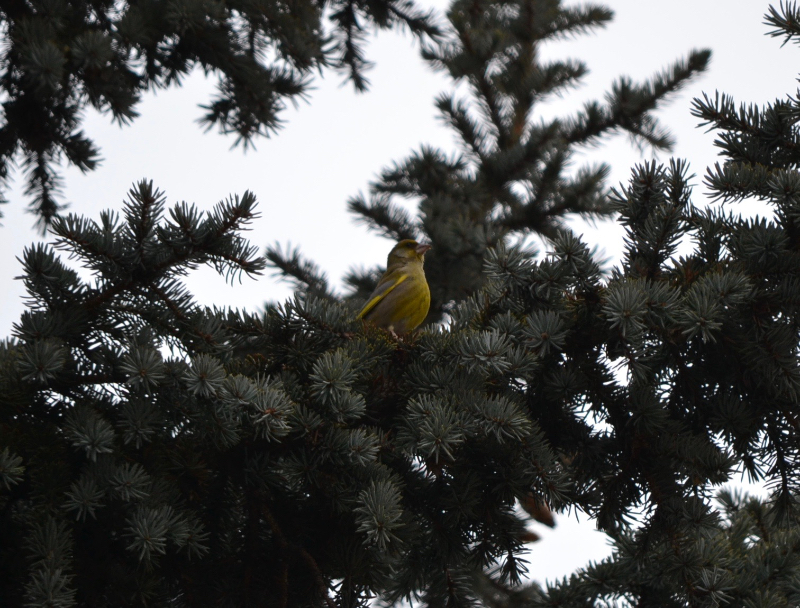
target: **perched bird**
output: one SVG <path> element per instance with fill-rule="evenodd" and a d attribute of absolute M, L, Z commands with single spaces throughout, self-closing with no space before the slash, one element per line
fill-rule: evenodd
<path fill-rule="evenodd" d="M 393 333 L 403 333 L 411 331 L 423 322 L 427 315 L 430 305 L 430 292 L 423 269 L 424 255 L 432 247 L 427 244 L 421 244 L 409 238 L 396 244 L 389 254 L 387 262 L 387 268 L 369 299 L 357 318 L 366 320 Z"/>

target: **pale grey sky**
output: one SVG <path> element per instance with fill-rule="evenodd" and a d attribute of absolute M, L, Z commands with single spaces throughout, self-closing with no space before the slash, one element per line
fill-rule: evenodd
<path fill-rule="evenodd" d="M 425 143 L 455 150 L 453 139 L 438 119 L 433 103 L 435 95 L 452 87 L 444 75 L 432 73 L 418 56 L 409 35 L 383 33 L 369 43 L 368 56 L 377 65 L 370 73 L 371 91 L 358 96 L 333 73 L 318 81 L 309 102 L 284 112 L 285 126 L 274 138 L 257 141 L 255 152 L 230 148 L 233 138 L 202 132 L 195 122 L 213 91 L 213 83 L 196 74 L 181 87 L 147 96 L 139 108 L 141 116 L 131 126 L 120 129 L 106 117 L 89 112 L 83 129 L 100 145 L 104 161 L 99 169 L 84 176 L 76 170 L 66 171 L 65 195 L 75 212 L 97 219 L 100 209 L 119 209 L 132 182 L 147 177 L 167 194 L 169 205 L 185 200 L 207 210 L 227 195 L 255 191 L 262 216 L 248 236 L 259 248 L 276 241 L 300 246 L 306 256 L 319 263 L 336 286 L 350 266 L 383 264 L 391 244 L 356 225 L 346 210 L 346 200 L 366 187 L 381 169 Z M 544 49 L 548 57 L 584 59 L 591 71 L 582 88 L 548 104 L 547 115 L 565 114 L 588 99 L 601 97 L 616 77 L 625 73 L 637 80 L 647 78 L 693 48 L 712 48 L 713 56 L 709 70 L 672 100 L 658 115 L 678 139 L 674 155 L 688 159 L 696 177 L 695 203 L 703 202 L 702 175 L 717 158 L 712 135 L 699 128 L 689 112 L 692 97 L 718 90 L 733 95 L 737 102 L 761 104 L 796 92 L 800 53 L 794 46 L 781 47 L 781 41 L 767 37 L 763 17 L 770 3 L 753 0 L 613 0 L 604 3 L 617 13 L 612 25 L 591 35 L 553 44 Z M 0 227 L 0 335 L 7 336 L 24 307 L 18 261 L 24 247 L 38 240 L 17 178 Z M 606 555 L 605 539 L 588 524 L 578 525 L 563 515 L 555 532 L 538 530 L 545 539 L 532 547 L 531 574 L 538 580 L 563 576 L 590 560 Z M 266 300 L 282 300 L 290 295 L 289 288 L 267 276 L 230 287 L 210 270 L 201 270 L 187 281 L 201 303 L 258 310 Z M 578 158 L 607 160 L 614 168 L 611 185 L 627 179 L 632 165 L 652 157 L 632 147 L 624 135 L 611 142 Z M 591 244 L 599 244 L 612 257 L 620 254 L 622 232 L 608 221 L 595 228 L 575 224 Z M 420 2 L 444 9 L 446 1 Z"/>

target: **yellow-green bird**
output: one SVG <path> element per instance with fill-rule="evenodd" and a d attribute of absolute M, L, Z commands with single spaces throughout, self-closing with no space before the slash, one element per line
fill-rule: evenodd
<path fill-rule="evenodd" d="M 389 254 L 387 262 L 387 268 L 365 306 L 358 315 L 357 319 L 364 319 L 393 333 L 405 333 L 414 329 L 423 322 L 427 315 L 430 305 L 430 293 L 423 267 L 425 253 L 432 247 L 427 244 L 421 244 L 409 238 L 396 244 Z"/>

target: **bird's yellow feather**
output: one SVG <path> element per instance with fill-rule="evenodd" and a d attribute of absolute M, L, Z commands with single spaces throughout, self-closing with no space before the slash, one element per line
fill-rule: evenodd
<path fill-rule="evenodd" d="M 398 277 L 384 292 L 372 298 L 363 308 L 356 318 L 360 319 L 363 318 L 380 302 L 399 285 L 408 278 L 408 275 L 404 274 Z"/>
<path fill-rule="evenodd" d="M 399 242 L 390 252 L 387 263 L 387 269 L 365 305 L 357 317 L 396 333 L 403 333 L 413 330 L 425 320 L 430 306 L 430 293 L 423 269 L 424 255 L 430 247 L 409 239 Z"/>

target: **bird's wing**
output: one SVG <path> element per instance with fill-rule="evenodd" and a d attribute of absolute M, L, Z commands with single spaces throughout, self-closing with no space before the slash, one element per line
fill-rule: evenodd
<path fill-rule="evenodd" d="M 369 301 L 360 312 L 357 316 L 357 319 L 362 319 L 378 305 L 388 294 L 409 277 L 409 275 L 404 273 L 400 275 L 393 281 L 387 281 L 383 287 L 379 285 Z"/>

